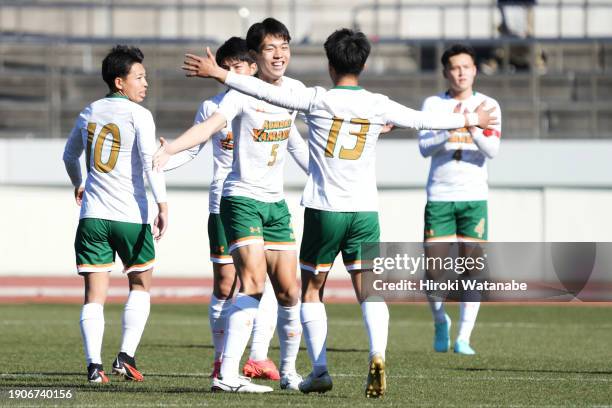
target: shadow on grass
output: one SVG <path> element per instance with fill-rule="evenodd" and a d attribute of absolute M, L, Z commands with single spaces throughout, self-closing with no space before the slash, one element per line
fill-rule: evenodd
<path fill-rule="evenodd" d="M 148 344 L 142 348 L 158 348 L 162 349 L 166 348 L 171 349 L 212 349 L 215 347 L 212 345 L 208 345 L 186 344 L 182 345 L 162 344 Z M 369 352 L 369 349 L 347 348 L 340 348 L 328 347 L 327 350 L 329 352 L 348 353 L 359 352 Z M 270 346 L 270 350 L 280 350 L 279 346 Z M 303 347 L 300 347 L 300 350 L 307 350 Z"/>

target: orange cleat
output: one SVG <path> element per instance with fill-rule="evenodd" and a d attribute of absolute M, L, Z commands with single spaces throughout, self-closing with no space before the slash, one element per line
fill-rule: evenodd
<path fill-rule="evenodd" d="M 278 370 L 273 361 L 269 359 L 265 360 L 257 361 L 250 359 L 244 364 L 243 370 L 243 374 L 248 377 L 252 378 L 263 379 L 278 381 L 280 380 L 280 375 Z"/>

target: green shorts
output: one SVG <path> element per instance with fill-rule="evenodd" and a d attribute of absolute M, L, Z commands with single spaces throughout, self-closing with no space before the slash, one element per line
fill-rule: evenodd
<path fill-rule="evenodd" d="M 241 196 L 231 196 L 229 197 L 222 197 L 220 206 L 221 212 L 221 218 L 229 245 L 229 253 L 233 252 L 237 248 L 248 245 L 262 243 L 266 250 L 296 250 L 295 238 L 291 222 L 291 217 L 285 200 L 269 203 Z"/>
<path fill-rule="evenodd" d="M 316 273 L 329 271 L 338 253 L 342 252 L 343 261 L 348 271 L 362 269 L 362 243 L 378 243 L 380 238 L 380 230 L 377 212 L 333 212 L 306 208 L 304 214 L 304 231 L 300 251 L 300 268 Z"/>
<path fill-rule="evenodd" d="M 93 218 L 84 218 L 79 221 L 74 244 L 75 248 L 77 269 L 79 274 L 91 272 L 106 272 L 112 269 L 115 259 L 115 253 L 118 253 L 124 265 L 124 273 L 139 271 L 145 271 L 153 267 L 155 262 L 155 250 L 150 225 L 146 224 L 124 222 Z"/>
<path fill-rule="evenodd" d="M 424 241 L 447 240 L 457 240 L 486 241 L 488 237 L 488 218 L 487 201 L 461 201 L 453 202 L 431 201 L 427 202 L 425 209 L 425 222 Z"/>
<path fill-rule="evenodd" d="M 224 228 L 220 214 L 210 213 L 208 220 L 208 231 L 210 250 L 210 258 L 211 262 L 221 264 L 230 264 L 234 262 L 229 252 L 229 248 Z"/>

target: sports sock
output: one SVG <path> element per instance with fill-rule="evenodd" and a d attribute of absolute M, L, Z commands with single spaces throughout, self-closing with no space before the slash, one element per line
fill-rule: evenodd
<path fill-rule="evenodd" d="M 278 305 L 274 290 L 269 279 L 266 279 L 266 285 L 260 301 L 256 317 L 253 326 L 253 332 L 250 355 L 249 358 L 256 361 L 266 360 L 268 357 L 268 349 L 276 327 L 277 314 Z"/>
<path fill-rule="evenodd" d="M 223 379 L 234 378 L 238 376 L 239 363 L 250 338 L 254 319 L 255 319 L 259 303 L 259 299 L 240 293 L 238 293 L 231 307 L 227 320 L 227 327 L 220 374 Z"/>
<path fill-rule="evenodd" d="M 301 320 L 304 332 L 304 336 L 307 347 L 308 354 L 312 365 L 312 369 L 314 376 L 318 376 L 327 371 L 326 347 L 327 327 L 327 319 L 325 307 L 324 303 L 302 303 L 301 308 Z"/>
<path fill-rule="evenodd" d="M 379 301 L 365 301 L 361 303 L 363 318 L 368 336 L 369 340 L 369 345 L 370 351 L 369 355 L 371 359 L 376 354 L 380 354 L 384 360 L 387 343 L 388 333 L 389 315 L 388 308 L 385 302 Z"/>
<path fill-rule="evenodd" d="M 302 327 L 300 323 L 300 301 L 295 306 L 278 306 L 278 315 L 277 328 L 280 346 L 280 372 L 281 376 L 295 372 L 295 363 L 299 349 L 301 339 Z"/>
<path fill-rule="evenodd" d="M 460 302 L 460 315 L 459 330 L 457 340 L 462 341 L 469 343 L 472 330 L 473 330 L 480 306 L 480 302 Z"/>
<path fill-rule="evenodd" d="M 209 317 L 209 321 L 215 353 L 214 357 L 215 361 L 219 361 L 221 358 L 225 341 L 227 318 L 231 304 L 231 300 L 219 299 L 212 294 L 208 309 Z"/>
<path fill-rule="evenodd" d="M 122 322 L 123 326 L 123 336 L 120 351 L 125 353 L 132 357 L 134 356 L 144 330 L 150 311 L 150 293 L 143 291 L 132 290 L 129 294 L 128 299 L 125 305 Z"/>
<path fill-rule="evenodd" d="M 90 303 L 83 305 L 80 320 L 80 325 L 86 360 L 88 365 L 92 363 L 97 364 L 102 364 L 101 355 L 101 350 L 105 323 L 104 318 L 103 305 L 95 303 Z"/>
<path fill-rule="evenodd" d="M 429 293 L 427 293 L 427 299 L 434 319 L 435 323 L 442 323 L 446 322 L 446 317 L 445 319 L 446 314 L 444 306 L 444 302 L 440 301 L 438 297 L 433 296 Z"/>

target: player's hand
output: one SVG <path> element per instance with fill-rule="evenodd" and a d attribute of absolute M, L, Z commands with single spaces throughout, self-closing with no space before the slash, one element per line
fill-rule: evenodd
<path fill-rule="evenodd" d="M 467 129 L 472 136 L 476 133 L 477 129 L 475 126 L 468 126 Z M 469 113 L 468 109 L 466 107 L 463 112 L 465 114 Z"/>
<path fill-rule="evenodd" d="M 218 66 L 214 56 L 208 46 L 206 49 L 206 57 L 202 57 L 192 54 L 185 54 L 184 64 L 181 68 L 186 71 L 186 77 L 201 77 L 206 78 L 211 77 L 223 82 L 224 82 L 227 71 Z"/>
<path fill-rule="evenodd" d="M 165 233 L 168 223 L 168 208 L 167 203 L 158 203 L 158 214 L 154 221 L 153 228 L 153 236 L 156 241 L 159 241 Z"/>
<path fill-rule="evenodd" d="M 495 125 L 499 124 L 497 117 L 493 114 L 495 107 L 489 108 L 491 109 L 486 109 L 485 106 L 486 101 L 484 101 L 476 108 L 475 112 L 478 116 L 478 122 L 477 127 L 484 129 L 491 128 Z"/>
<path fill-rule="evenodd" d="M 394 125 L 392 124 L 387 124 L 383 126 L 380 132 L 380 134 L 385 134 L 390 132 L 394 129 Z"/>
<path fill-rule="evenodd" d="M 153 171 L 162 172 L 164 167 L 169 160 L 171 155 L 166 151 L 166 147 L 168 143 L 163 137 L 160 137 L 160 147 L 153 156 L 152 161 L 152 167 Z"/>
<path fill-rule="evenodd" d="M 80 186 L 82 187 L 77 187 L 74 189 L 74 193 L 76 204 L 81 207 L 83 195 L 84 191 L 84 187 Z"/>

